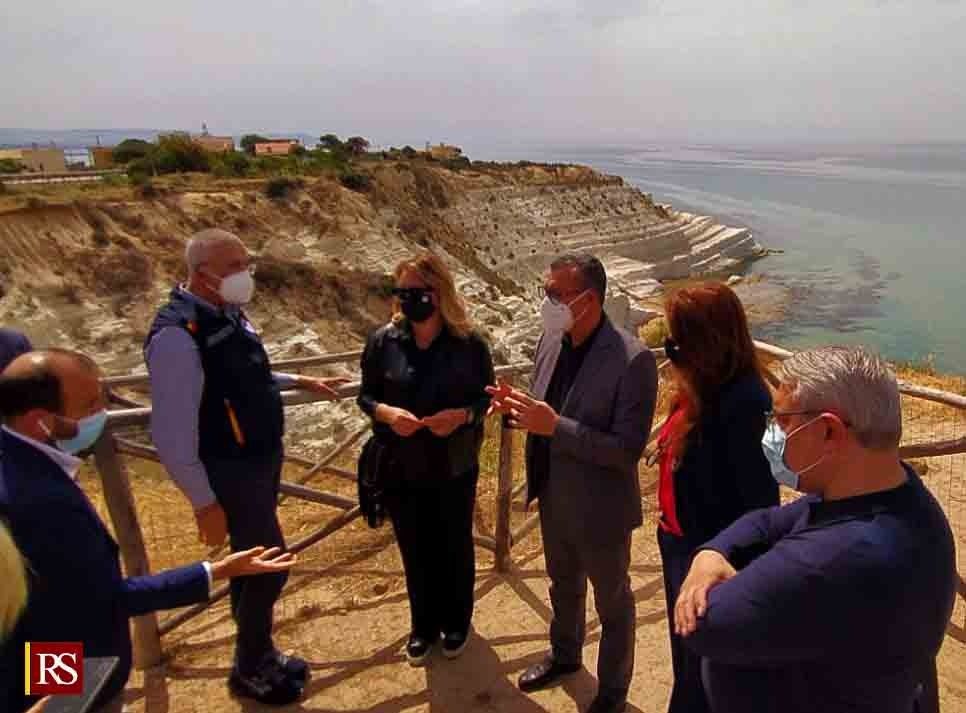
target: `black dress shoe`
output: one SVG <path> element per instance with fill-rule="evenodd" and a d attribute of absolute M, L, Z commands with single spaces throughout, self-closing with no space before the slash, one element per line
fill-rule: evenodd
<path fill-rule="evenodd" d="M 229 679 L 229 687 L 234 694 L 240 697 L 251 698 L 265 705 L 286 705 L 298 700 L 302 694 L 303 688 L 285 676 L 280 666 L 274 663 L 261 666 L 260 670 L 250 675 L 244 675 L 236 669 L 232 670 Z"/>
<path fill-rule="evenodd" d="M 586 713 L 624 713 L 626 706 L 626 698 L 623 696 L 609 696 L 600 692 L 595 698 L 587 709 Z"/>
<path fill-rule="evenodd" d="M 272 652 L 272 656 L 287 678 L 298 685 L 304 687 L 308 681 L 310 674 L 308 663 L 304 660 L 295 656 L 290 656 L 276 650 Z"/>
<path fill-rule="evenodd" d="M 528 668 L 520 677 L 518 683 L 520 689 L 525 692 L 533 691 L 547 686 L 556 681 L 563 676 L 577 672 L 582 668 L 582 664 L 562 664 L 550 657 L 546 657 L 543 661 Z"/>

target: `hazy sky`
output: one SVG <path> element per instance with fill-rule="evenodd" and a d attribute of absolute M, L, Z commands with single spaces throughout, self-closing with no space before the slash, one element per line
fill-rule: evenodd
<path fill-rule="evenodd" d="M 222 1 L 172 0 L 7 0 L 0 9 L 0 126 L 41 128 L 144 127 L 197 129 L 204 120 L 213 132 L 236 133 L 248 130 L 362 133 L 383 144 L 445 139 L 470 143 L 495 140 L 611 142 L 669 140 L 966 140 L 966 0 L 586 0 L 567 2 L 556 0 L 359 0 Z"/>

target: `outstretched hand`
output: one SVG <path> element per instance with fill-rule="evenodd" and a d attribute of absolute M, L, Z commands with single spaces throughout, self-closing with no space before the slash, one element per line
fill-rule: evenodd
<path fill-rule="evenodd" d="M 300 376 L 295 384 L 299 389 L 316 393 L 320 393 L 336 400 L 339 396 L 337 389 L 351 381 L 349 378 L 341 377 L 333 377 L 319 378 Z"/>
<path fill-rule="evenodd" d="M 267 548 L 260 546 L 254 548 L 233 553 L 211 564 L 212 578 L 216 580 L 244 576 L 282 572 L 290 569 L 298 561 L 294 554 L 287 552 L 283 553 L 280 547 Z"/>

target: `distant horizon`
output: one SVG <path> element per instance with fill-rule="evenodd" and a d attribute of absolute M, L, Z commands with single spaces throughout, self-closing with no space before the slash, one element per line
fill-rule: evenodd
<path fill-rule="evenodd" d="M 341 132 L 324 130 L 258 128 L 232 131 L 220 131 L 215 128 L 210 134 L 237 138 L 249 134 L 260 134 L 268 136 L 318 137 L 325 133 L 335 133 L 342 138 L 354 135 L 361 135 L 380 147 L 411 145 L 418 148 L 427 142 L 478 145 L 484 144 L 494 147 L 508 148 L 525 146 L 543 149 L 566 148 L 570 150 L 597 150 L 606 151 L 635 150 L 663 146 L 682 148 L 748 149 L 785 147 L 816 150 L 837 148 L 866 149 L 878 149 L 888 147 L 937 147 L 966 145 L 966 138 L 907 138 L 892 140 L 840 136 L 820 138 L 807 138 L 799 136 L 779 137 L 755 137 L 687 135 L 662 137 L 648 136 L 613 138 L 602 137 L 598 142 L 587 138 L 547 138 L 520 136 L 510 139 L 492 136 L 457 136 L 432 134 L 432 138 L 383 140 L 379 136 L 360 131 Z M 115 134 L 130 133 L 132 138 L 174 131 L 185 131 L 195 136 L 201 133 L 201 128 L 170 127 L 96 126 L 53 128 L 0 126 L 0 146 L 31 143 L 30 134 L 37 135 L 36 143 L 49 142 L 56 136 Z M 18 142 L 10 142 L 13 134 L 29 135 Z"/>

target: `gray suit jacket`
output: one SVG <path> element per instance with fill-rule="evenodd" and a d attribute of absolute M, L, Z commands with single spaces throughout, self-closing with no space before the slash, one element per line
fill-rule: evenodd
<path fill-rule="evenodd" d="M 533 435 L 527 439 L 528 502 L 538 496 L 545 526 L 573 529 L 592 541 L 604 542 L 617 540 L 642 524 L 643 516 L 637 466 L 651 430 L 657 393 L 657 371 L 654 356 L 640 340 L 607 321 L 602 327 L 580 370 L 561 410 L 559 424 L 551 440 L 550 474 L 533 473 L 531 450 Z M 541 338 L 537 351 L 532 382 L 532 395 L 543 401 L 560 352 L 560 344 L 556 340 Z M 546 477 L 546 483 L 536 481 L 542 475 Z"/>

